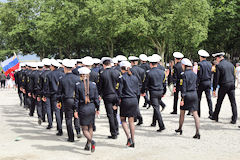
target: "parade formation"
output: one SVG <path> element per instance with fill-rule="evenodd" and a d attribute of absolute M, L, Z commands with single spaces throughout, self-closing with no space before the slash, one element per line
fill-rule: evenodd
<path fill-rule="evenodd" d="M 134 148 L 137 144 L 134 137 L 135 133 L 135 125 L 141 125 L 145 122 L 140 111 L 140 107 L 148 108 L 153 106 L 152 124 L 148 124 L 154 127 L 158 124 L 157 132 L 162 132 L 169 126 L 165 126 L 162 114 L 166 106 L 162 99 L 168 90 L 174 95 L 173 110 L 170 114 L 177 114 L 180 108 L 179 126 L 174 132 L 183 134 L 183 128 L 185 113 L 187 111 L 188 115 L 192 115 L 195 123 L 196 131 L 192 138 L 199 140 L 202 135 L 200 135 L 201 109 L 200 105 L 201 101 L 202 93 L 205 92 L 209 111 L 209 119 L 218 122 L 221 106 L 226 93 L 229 97 L 232 110 L 232 115 L 231 124 L 236 124 L 237 120 L 237 107 L 235 97 L 235 85 L 236 73 L 234 65 L 224 58 L 225 54 L 224 52 L 212 54 L 214 61 L 213 65 L 206 59 L 210 56 L 208 52 L 204 50 L 198 50 L 199 61 L 196 75 L 193 69 L 193 62 L 183 56 L 182 52 L 173 52 L 174 60 L 164 67 L 160 57 L 157 53 L 150 56 L 142 54 L 139 57 L 133 56 L 126 57 L 121 54 L 113 58 L 107 57 L 102 57 L 101 60 L 87 56 L 80 59 L 52 59 L 44 58 L 41 62 L 33 63 L 20 63 L 21 69 L 14 75 L 20 101 L 20 105 L 29 110 L 29 117 L 34 115 L 36 109 L 38 120 L 38 124 L 48 123 L 47 129 L 53 129 L 53 120 L 55 116 L 57 132 L 56 136 L 63 136 L 62 122 L 65 116 L 68 139 L 69 142 L 74 142 L 75 138 L 73 124 L 76 131 L 76 137 L 81 138 L 83 133 L 87 140 L 84 150 L 94 152 L 98 143 L 94 139 L 94 134 L 97 130 L 95 123 L 95 117 L 100 115 L 100 102 L 103 101 L 109 123 L 109 135 L 105 135 L 110 139 L 115 139 L 119 138 L 119 124 L 117 115 L 119 111 L 122 127 L 126 135 L 127 147 Z M 211 96 L 217 96 L 217 103 L 215 107 L 212 103 Z M 139 106 L 140 96 L 144 96 L 144 106 Z M 180 99 L 180 107 L 178 105 L 178 99 Z"/>

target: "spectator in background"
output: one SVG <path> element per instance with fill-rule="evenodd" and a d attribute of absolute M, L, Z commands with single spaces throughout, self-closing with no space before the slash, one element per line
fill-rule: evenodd
<path fill-rule="evenodd" d="M 6 84 L 6 77 L 3 71 L 2 70 L 0 76 L 1 84 L 1 88 L 5 88 Z"/>
<path fill-rule="evenodd" d="M 240 81 L 240 63 L 237 63 L 236 66 L 236 72 L 237 86 L 236 87 L 238 88 Z"/>
<path fill-rule="evenodd" d="M 198 68 L 198 63 L 196 62 L 194 62 L 193 71 L 196 75 L 197 74 Z"/>

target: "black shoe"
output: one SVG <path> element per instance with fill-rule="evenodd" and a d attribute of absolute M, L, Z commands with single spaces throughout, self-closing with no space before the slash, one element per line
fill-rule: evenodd
<path fill-rule="evenodd" d="M 81 133 L 77 133 L 77 138 L 81 138 L 82 136 L 82 134 Z"/>
<path fill-rule="evenodd" d="M 62 136 L 63 134 L 62 130 L 59 130 L 58 133 L 55 134 L 58 136 Z"/>
<path fill-rule="evenodd" d="M 149 126 L 155 127 L 156 125 L 156 123 L 153 123 Z"/>
<path fill-rule="evenodd" d="M 148 109 L 152 106 L 149 104 L 147 108 Z"/>
<path fill-rule="evenodd" d="M 117 136 L 113 135 L 112 136 L 108 136 L 109 139 L 117 139 Z"/>
<path fill-rule="evenodd" d="M 162 112 L 165 110 L 166 106 L 162 107 L 161 113 Z"/>
<path fill-rule="evenodd" d="M 33 117 L 33 114 L 29 113 L 29 116 L 32 117 Z"/>
<path fill-rule="evenodd" d="M 145 104 L 141 107 L 145 107 L 143 108 L 147 107 L 147 104 Z"/>
<path fill-rule="evenodd" d="M 191 112 L 188 112 L 187 115 L 191 115 Z"/>
<path fill-rule="evenodd" d="M 41 118 L 38 118 L 38 125 L 41 125 L 42 121 Z"/>
<path fill-rule="evenodd" d="M 69 139 L 68 137 L 67 141 L 70 142 L 74 142 L 74 139 Z"/>
<path fill-rule="evenodd" d="M 166 129 L 165 128 L 165 127 L 163 127 L 158 130 L 157 131 L 157 132 L 161 132 Z"/>
<path fill-rule="evenodd" d="M 178 113 L 174 111 L 169 114 L 176 114 Z"/>
<path fill-rule="evenodd" d="M 84 150 L 89 151 L 90 149 L 90 145 L 89 147 L 88 141 L 85 146 Z"/>
<path fill-rule="evenodd" d="M 91 152 L 94 152 L 95 150 L 96 145 L 95 141 L 92 140 L 91 145 Z"/>
<path fill-rule="evenodd" d="M 134 148 L 135 146 L 135 144 L 133 143 L 128 147 Z"/>
<path fill-rule="evenodd" d="M 213 116 L 208 117 L 212 120 L 216 120 L 214 121 L 218 122 L 218 118 L 214 118 Z"/>
<path fill-rule="evenodd" d="M 193 136 L 194 139 L 200 139 L 200 135 L 199 134 L 195 134 L 197 135 Z"/>
<path fill-rule="evenodd" d="M 182 130 L 182 129 L 179 129 L 175 130 L 176 133 L 180 133 L 181 136 L 183 131 Z"/>
<path fill-rule="evenodd" d="M 134 144 L 131 138 L 130 137 L 127 141 L 127 142 L 126 146 L 129 147 L 134 147 Z"/>
<path fill-rule="evenodd" d="M 240 126 L 237 127 L 240 128 Z"/>
<path fill-rule="evenodd" d="M 51 129 L 53 127 L 49 125 L 48 125 L 46 129 Z"/>
<path fill-rule="evenodd" d="M 236 124 L 236 121 L 232 120 L 230 123 L 232 124 Z"/>
<path fill-rule="evenodd" d="M 96 130 L 96 126 L 93 126 L 93 132 L 97 131 Z"/>
<path fill-rule="evenodd" d="M 141 121 L 139 121 L 136 125 L 140 126 L 140 125 L 144 123 Z"/>

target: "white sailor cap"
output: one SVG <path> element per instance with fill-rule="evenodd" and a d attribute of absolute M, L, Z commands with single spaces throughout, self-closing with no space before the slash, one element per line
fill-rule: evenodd
<path fill-rule="evenodd" d="M 159 62 L 159 59 L 153 56 L 149 56 L 148 59 L 149 62 L 151 63 L 155 63 Z"/>
<path fill-rule="evenodd" d="M 58 60 L 57 58 L 57 63 L 58 61 L 61 65 L 63 60 L 59 59 Z"/>
<path fill-rule="evenodd" d="M 209 57 L 209 53 L 206 51 L 201 49 L 201 50 L 198 51 L 198 54 L 202 57 Z"/>
<path fill-rule="evenodd" d="M 90 66 L 94 64 L 92 57 L 88 56 L 87 56 L 83 58 L 82 63 L 87 66 Z"/>
<path fill-rule="evenodd" d="M 67 67 L 68 68 L 73 68 L 75 65 L 73 60 L 68 59 L 64 59 L 62 62 L 63 66 Z"/>
<path fill-rule="evenodd" d="M 118 63 L 118 61 L 116 57 L 115 56 L 112 60 L 112 62 L 115 63 L 113 64 Z"/>
<path fill-rule="evenodd" d="M 132 68 L 131 67 L 131 63 L 127 61 L 121 61 L 119 65 L 120 65 L 120 67 Z"/>
<path fill-rule="evenodd" d="M 24 63 L 20 63 L 20 67 L 25 67 L 27 65 Z"/>
<path fill-rule="evenodd" d="M 56 67 L 60 67 L 61 65 L 57 60 L 53 59 L 51 59 L 51 65 Z"/>
<path fill-rule="evenodd" d="M 175 58 L 180 59 L 184 57 L 184 55 L 182 53 L 178 52 L 174 52 L 173 55 Z"/>
<path fill-rule="evenodd" d="M 148 59 L 147 55 L 143 54 L 142 53 L 139 57 L 140 60 L 144 61 L 148 61 Z"/>
<path fill-rule="evenodd" d="M 93 62 L 94 64 L 98 64 L 102 61 L 101 60 L 97 58 L 93 58 Z"/>
<path fill-rule="evenodd" d="M 39 67 L 38 66 L 38 63 L 34 62 L 31 62 L 30 65 L 30 67 L 35 68 Z"/>
<path fill-rule="evenodd" d="M 120 55 L 116 56 L 116 57 L 118 61 L 119 62 L 123 61 L 127 61 L 127 58 L 126 57 L 122 55 Z"/>
<path fill-rule="evenodd" d="M 214 57 L 224 56 L 226 54 L 223 52 L 218 53 L 212 54 L 213 58 Z"/>
<path fill-rule="evenodd" d="M 76 59 L 76 63 L 82 63 L 82 59 Z"/>
<path fill-rule="evenodd" d="M 184 57 L 181 61 L 181 63 L 187 66 L 193 66 L 191 61 L 189 59 L 185 58 Z"/>
<path fill-rule="evenodd" d="M 109 57 L 102 57 L 101 62 L 102 65 L 105 61 L 109 60 L 111 64 L 113 62 L 111 58 Z"/>
<path fill-rule="evenodd" d="M 155 58 L 159 60 L 157 61 L 161 61 L 161 59 L 162 59 L 160 55 L 156 54 L 154 54 L 151 56 Z"/>
<path fill-rule="evenodd" d="M 91 71 L 89 68 L 85 67 L 82 67 L 78 69 L 79 74 L 89 74 Z"/>
<path fill-rule="evenodd" d="M 44 63 L 43 62 L 39 62 L 37 63 L 38 67 L 43 67 L 44 65 Z"/>
<path fill-rule="evenodd" d="M 42 64 L 43 62 L 45 66 L 50 66 L 51 64 L 51 60 L 47 58 L 43 58 L 45 59 L 42 59 Z"/>
<path fill-rule="evenodd" d="M 130 56 L 129 55 L 128 60 L 133 61 L 138 61 L 140 59 L 138 57 L 134 56 Z"/>

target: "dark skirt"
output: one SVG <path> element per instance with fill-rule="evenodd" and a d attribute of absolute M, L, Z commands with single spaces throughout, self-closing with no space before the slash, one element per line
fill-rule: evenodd
<path fill-rule="evenodd" d="M 121 99 L 120 110 L 120 116 L 123 117 L 136 117 L 137 113 L 138 104 L 138 100 L 137 97 L 135 98 L 123 98 Z"/>
<path fill-rule="evenodd" d="M 90 103 L 88 104 L 83 104 L 79 106 L 79 112 L 78 110 L 80 121 L 80 125 L 83 126 L 93 125 L 94 123 L 95 111 L 95 107 L 94 103 Z"/>
<path fill-rule="evenodd" d="M 192 92 L 187 92 L 186 96 L 184 98 L 184 106 L 181 106 L 180 109 L 183 110 L 197 111 L 198 109 L 198 98 L 197 91 L 190 91 Z"/>

